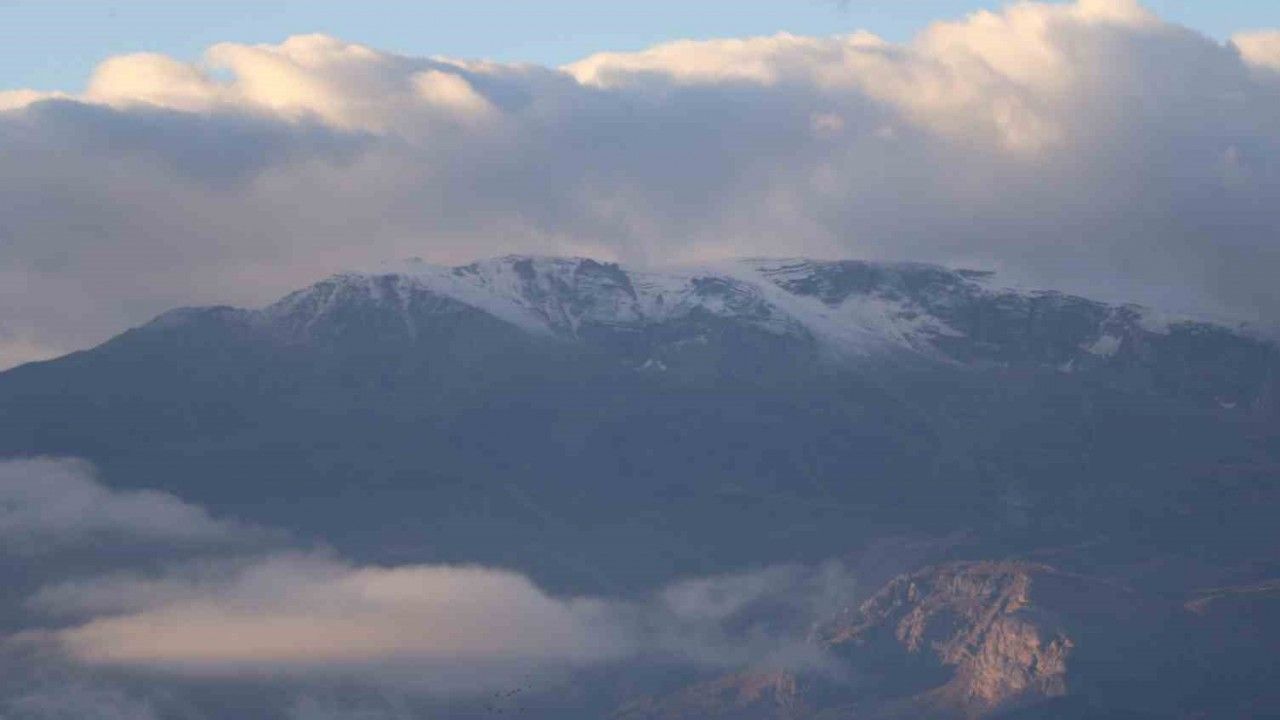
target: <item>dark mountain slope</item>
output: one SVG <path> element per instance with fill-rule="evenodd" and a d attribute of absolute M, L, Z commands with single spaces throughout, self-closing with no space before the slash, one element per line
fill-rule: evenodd
<path fill-rule="evenodd" d="M 92 350 L 0 373 L 0 455 L 74 455 L 93 460 L 112 484 L 160 487 L 228 514 L 324 537 L 359 559 L 484 562 L 527 570 L 554 587 L 603 590 L 645 586 L 671 576 L 762 562 L 823 558 L 890 531 L 976 529 L 996 548 L 1021 548 L 1105 537 L 1125 547 L 1158 546 L 1194 556 L 1237 558 L 1278 544 L 1272 521 L 1280 454 L 1275 403 L 1275 348 L 1228 328 L 1200 323 L 1154 323 L 1144 311 L 1057 294 L 998 289 L 987 276 L 916 265 L 755 261 L 669 274 L 642 273 L 587 260 L 508 258 L 453 269 L 411 265 L 397 272 L 333 277 L 262 310 L 215 308 L 176 310 Z"/>

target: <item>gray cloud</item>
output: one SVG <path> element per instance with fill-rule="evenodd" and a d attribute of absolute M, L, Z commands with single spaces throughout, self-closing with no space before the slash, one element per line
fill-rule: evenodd
<path fill-rule="evenodd" d="M 260 530 L 213 518 L 201 508 L 186 503 L 167 493 L 151 490 L 114 490 L 100 484 L 88 462 L 65 459 L 37 458 L 33 459 L 0 461 L 0 552 L 28 556 L 71 548 L 84 548 L 108 540 L 124 543 L 152 543 L 190 545 L 237 543 L 265 538 Z"/>
<path fill-rule="evenodd" d="M 1280 33 L 1253 31 L 1225 44 L 1161 20 L 1128 0 L 1084 0 L 1065 4 L 1026 3 L 934 26 L 903 46 L 864 33 L 826 38 L 788 36 L 671 43 L 635 53 L 601 54 L 560 69 L 397 56 L 323 37 L 302 35 L 275 46 L 217 45 L 195 65 L 155 55 L 124 56 L 104 62 L 81 98 L 10 92 L 0 99 L 0 205 L 0 349 L 6 364 L 92 342 L 173 305 L 220 302 L 255 305 L 330 272 L 413 255 L 446 262 L 514 251 L 590 254 L 635 262 L 741 255 L 834 255 L 921 260 L 995 268 L 1021 281 L 1273 325 L 1278 309 L 1271 279 L 1280 268 L 1280 212 L 1272 201 L 1280 189 Z"/>
<path fill-rule="evenodd" d="M 857 585 L 851 571 L 842 562 L 832 561 L 817 566 L 781 565 L 743 572 L 684 580 L 661 589 L 645 606 L 650 633 L 649 646 L 655 655 L 676 658 L 702 666 L 731 668 L 752 667 L 759 669 L 806 669 L 839 673 L 839 669 L 807 637 L 814 623 L 853 603 Z"/>

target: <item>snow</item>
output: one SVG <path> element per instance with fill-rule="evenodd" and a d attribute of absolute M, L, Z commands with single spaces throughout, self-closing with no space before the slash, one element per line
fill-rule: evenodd
<path fill-rule="evenodd" d="M 374 272 L 337 275 L 330 282 L 384 304 L 393 304 L 411 333 L 417 329 L 409 308 L 413 293 L 423 291 L 453 299 L 537 335 L 575 339 L 584 325 L 642 328 L 684 318 L 695 312 L 742 319 L 769 333 L 811 338 L 828 353 L 843 357 L 863 357 L 901 350 L 939 356 L 933 342 L 939 337 L 961 335 L 897 286 L 874 287 L 851 293 L 835 304 L 787 289 L 789 282 L 802 281 L 830 267 L 825 262 L 800 259 L 748 259 L 639 270 L 611 267 L 580 258 L 507 256 L 456 267 L 431 264 L 415 259 L 380 267 Z M 1137 306 L 1116 307 L 1097 340 L 1080 349 L 1096 356 L 1110 357 L 1120 349 L 1125 332 L 1114 324 L 1121 309 L 1131 313 L 1129 322 L 1149 332 L 1167 332 L 1171 319 Z M 320 299 L 296 293 L 273 307 L 276 312 L 304 312 L 312 314 L 308 324 L 329 311 L 326 305 L 345 295 L 337 290 Z M 1034 294 L 1038 290 L 996 288 L 992 277 L 964 275 L 960 287 L 976 295 Z M 933 266 L 910 264 L 881 264 L 876 266 L 889 279 L 920 270 L 950 271 Z M 386 297 L 384 277 L 394 276 L 394 297 Z M 650 358 L 640 369 L 666 369 L 658 359 Z M 929 303 L 947 302 L 945 297 L 930 296 Z"/>
<path fill-rule="evenodd" d="M 541 334 L 552 334 L 551 328 L 526 301 L 519 287 L 518 277 L 511 264 L 491 261 L 479 266 L 476 273 L 461 272 L 461 268 L 457 268 L 410 261 L 403 270 L 404 277 L 417 287 L 458 301 L 531 332 Z"/>
<path fill-rule="evenodd" d="M 652 358 L 649 358 L 637 369 L 641 371 L 647 371 L 652 370 L 662 372 L 668 369 L 665 363 L 660 360 Z"/>
<path fill-rule="evenodd" d="M 791 293 L 779 285 L 780 281 L 804 278 L 816 270 L 812 261 L 792 259 L 788 260 L 749 260 L 736 263 L 750 277 L 766 287 L 769 300 L 784 310 L 834 349 L 843 354 L 864 355 L 891 348 L 901 348 L 927 352 L 931 350 L 930 339 L 940 335 L 957 335 L 956 331 L 938 319 L 905 302 L 873 294 L 852 294 L 834 308 L 815 297 L 808 297 Z M 889 265 L 893 268 L 905 267 L 900 265 Z"/>
<path fill-rule="evenodd" d="M 574 337 L 585 321 L 618 326 L 644 326 L 682 318 L 697 310 L 723 317 L 747 315 L 758 327 L 774 334 L 808 335 L 834 355 L 861 357 L 900 348 L 928 353 L 932 337 L 957 334 L 941 321 L 901 301 L 870 294 L 853 294 L 834 308 L 815 298 L 792 293 L 779 283 L 814 272 L 815 263 L 805 260 L 742 260 L 645 271 L 626 271 L 634 296 L 582 279 L 591 275 L 576 273 L 584 259 L 525 256 L 509 256 L 456 267 L 431 264 L 416 259 L 380 268 L 376 273 L 339 275 L 334 281 L 361 288 L 369 297 L 382 302 L 393 300 L 410 328 L 413 324 L 407 305 L 413 288 L 453 299 L 535 334 Z M 396 275 L 396 298 L 384 298 L 376 276 Z M 699 291 L 699 281 L 718 283 L 711 291 Z M 323 305 L 314 310 L 317 317 L 326 313 Z M 325 301 L 330 302 L 341 293 L 332 293 Z"/>
<path fill-rule="evenodd" d="M 1103 357 L 1113 357 L 1119 350 L 1122 343 L 1122 338 L 1111 334 L 1104 334 L 1093 343 L 1084 349 L 1092 355 Z"/>
<path fill-rule="evenodd" d="M 778 314 L 777 327 L 790 326 L 802 329 L 816 339 L 828 350 L 838 355 L 862 357 L 896 349 L 931 352 L 930 339 L 941 335 L 957 335 L 956 331 L 937 318 L 903 302 L 872 294 L 852 294 L 836 307 L 829 306 L 818 298 L 796 294 L 779 284 L 791 279 L 802 279 L 815 272 L 816 262 L 802 259 L 745 259 L 669 270 L 662 282 L 650 276 L 646 281 L 656 286 L 665 282 L 669 288 L 674 279 L 695 276 L 706 276 L 728 278 L 748 288 Z"/>

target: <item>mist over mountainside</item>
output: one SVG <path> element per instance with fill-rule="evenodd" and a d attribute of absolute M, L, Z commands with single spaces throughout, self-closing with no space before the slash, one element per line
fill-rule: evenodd
<path fill-rule="evenodd" d="M 1243 330 L 1054 292 L 1002 288 L 997 275 L 927 265 L 795 260 L 745 260 L 682 270 L 640 271 L 587 259 L 512 256 L 450 268 L 410 261 L 390 272 L 338 274 L 255 311 L 221 307 L 176 309 L 97 348 L 0 373 L 0 456 L 73 456 L 93 462 L 112 488 L 158 488 L 223 515 L 319 541 L 357 562 L 476 564 L 524 573 L 549 592 L 622 598 L 685 578 L 858 554 L 885 538 L 964 538 L 923 554 L 888 553 L 888 574 L 865 573 L 867 606 L 824 621 L 815 647 L 877 681 L 876 699 L 846 682 L 799 673 L 711 676 L 652 695 L 640 688 L 609 699 L 626 718 L 726 717 L 815 718 L 840 706 L 860 717 L 896 717 L 930 708 L 945 715 L 983 716 L 1052 701 L 1078 714 L 1104 701 L 1132 707 L 1133 697 L 1109 687 L 1099 669 L 1100 616 L 1087 609 L 1104 596 L 1119 615 L 1154 607 L 1188 620 L 1193 636 L 1217 616 L 1178 609 L 1204 587 L 1246 588 L 1280 574 L 1280 534 L 1274 522 L 1280 454 L 1276 346 Z M 872 599 L 879 582 L 928 562 L 1032 557 L 1033 565 L 948 566 L 893 583 Z M 1061 597 L 1055 588 L 1073 571 L 1088 588 L 1129 587 Z M 1218 698 L 1219 685 L 1195 680 L 1188 702 Z M 1137 655 L 1144 662 L 1172 651 L 1167 638 Z M 1227 590 L 1204 606 L 1261 596 Z M 1176 662 L 1169 676 L 1204 677 Z"/>

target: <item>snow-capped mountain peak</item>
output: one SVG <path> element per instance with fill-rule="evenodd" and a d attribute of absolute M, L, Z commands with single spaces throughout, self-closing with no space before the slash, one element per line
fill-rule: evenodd
<path fill-rule="evenodd" d="M 345 323 L 372 323 L 414 336 L 444 314 L 477 313 L 533 336 L 596 345 L 632 358 L 638 367 L 649 360 L 671 366 L 671 349 L 708 341 L 709 337 L 744 333 L 765 343 L 782 342 L 808 355 L 839 361 L 902 355 L 955 363 L 1036 364 L 1068 372 L 1141 351 L 1156 338 L 1168 336 L 1177 323 L 1154 322 L 1152 313 L 1135 305 L 1113 305 L 1052 291 L 1002 288 L 990 273 L 913 263 L 753 258 L 671 268 L 633 268 L 587 258 L 511 255 L 450 267 L 411 259 L 373 272 L 337 274 L 260 311 L 260 317 L 292 337 L 338 332 Z M 1222 326 L 1185 324 L 1232 335 Z"/>
<path fill-rule="evenodd" d="M 638 270 L 584 258 L 545 257 L 512 255 L 453 267 L 432 264 L 414 259 L 375 272 L 341 274 L 282 300 L 266 311 L 276 317 L 308 311 L 312 323 L 340 296 L 359 295 L 394 306 L 407 307 L 412 292 L 427 292 L 471 307 L 535 334 L 566 338 L 580 338 L 585 328 L 637 331 L 694 317 L 717 318 L 745 323 L 764 332 L 813 340 L 828 352 L 859 355 L 895 347 L 925 351 L 934 336 L 957 334 L 936 316 L 920 312 L 904 294 L 890 292 L 896 273 L 930 271 L 949 278 L 961 276 L 930 266 L 857 265 L 878 272 L 878 282 L 837 295 L 831 286 L 838 263 L 803 260 L 746 259 L 699 266 Z"/>

